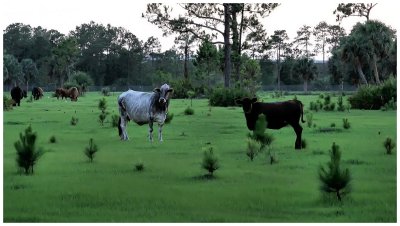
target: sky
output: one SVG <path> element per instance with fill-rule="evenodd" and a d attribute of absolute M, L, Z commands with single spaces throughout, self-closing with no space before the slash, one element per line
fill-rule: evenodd
<path fill-rule="evenodd" d="M 158 37 L 162 46 L 162 51 L 169 49 L 174 45 L 173 41 L 175 37 L 162 37 L 161 30 L 140 16 L 146 11 L 146 4 L 151 1 L 102 0 L 2 0 L 0 2 L 0 21 L 1 29 L 4 31 L 8 25 L 18 22 L 31 25 L 33 27 L 41 26 L 47 29 L 55 29 L 64 34 L 67 34 L 77 26 L 89 22 L 93 20 L 97 23 L 110 24 L 117 27 L 121 26 L 130 31 L 142 41 L 146 41 L 148 37 L 153 36 Z M 322 21 L 326 21 L 329 25 L 337 24 L 333 12 L 336 8 L 339 2 L 337 1 L 277 1 L 282 4 L 274 10 L 268 17 L 262 20 L 269 36 L 276 30 L 286 30 L 290 39 L 293 39 L 296 35 L 297 30 L 304 25 L 313 27 Z M 398 11 L 399 9 L 397 1 L 391 0 L 380 0 L 371 12 L 370 19 L 377 19 L 398 30 L 400 20 Z M 346 30 L 348 34 L 353 26 L 359 21 L 364 21 L 364 18 L 353 17 L 344 19 L 342 25 Z M 175 3 L 165 3 L 177 8 Z M 309 9 L 311 4 L 314 9 Z"/>

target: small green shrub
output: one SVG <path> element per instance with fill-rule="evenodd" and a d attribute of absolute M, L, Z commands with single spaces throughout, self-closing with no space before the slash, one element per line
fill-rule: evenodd
<path fill-rule="evenodd" d="M 94 144 L 94 142 L 92 138 L 89 141 L 89 146 L 85 148 L 84 154 L 89 158 L 90 162 L 93 162 L 93 160 L 95 156 L 96 152 L 98 152 L 98 148 L 96 144 Z"/>
<path fill-rule="evenodd" d="M 169 124 L 173 119 L 174 115 L 173 113 L 169 113 L 166 115 L 165 124 Z"/>
<path fill-rule="evenodd" d="M 49 142 L 52 143 L 56 143 L 56 137 L 54 135 L 50 137 Z"/>
<path fill-rule="evenodd" d="M 6 96 L 3 96 L 3 110 L 6 111 L 12 110 L 13 108 L 14 101 Z"/>
<path fill-rule="evenodd" d="M 392 154 L 392 150 L 393 150 L 395 146 L 395 142 L 391 139 L 393 138 L 387 137 L 383 144 L 386 150 L 386 154 Z"/>
<path fill-rule="evenodd" d="M 349 184 L 351 179 L 349 169 L 346 169 L 342 171 L 340 167 L 341 153 L 338 146 L 334 142 L 330 151 L 330 155 L 331 161 L 327 165 L 327 169 L 320 165 L 319 172 L 319 177 L 321 184 L 320 190 L 326 193 L 335 193 L 338 200 L 342 202 L 342 196 L 350 192 Z"/>
<path fill-rule="evenodd" d="M 246 155 L 250 158 L 251 162 L 257 155 L 261 147 L 261 144 L 257 141 L 249 138 L 247 141 L 247 148 Z"/>
<path fill-rule="evenodd" d="M 29 97 L 26 101 L 26 102 L 31 103 L 33 102 L 33 96 L 29 96 Z"/>
<path fill-rule="evenodd" d="M 343 118 L 343 128 L 345 129 L 349 129 L 351 127 L 350 123 L 347 118 Z"/>
<path fill-rule="evenodd" d="M 192 106 L 192 100 L 195 96 L 195 92 L 193 90 L 189 90 L 188 92 L 187 90 L 187 95 L 190 99 L 191 103 L 191 108 Z"/>
<path fill-rule="evenodd" d="M 74 117 L 73 115 L 70 122 L 70 124 L 74 126 L 77 125 L 77 124 L 79 120 L 79 119 Z"/>
<path fill-rule="evenodd" d="M 261 152 L 266 146 L 270 146 L 274 139 L 272 135 L 265 132 L 266 131 L 267 123 L 266 118 L 264 114 L 260 114 L 256 122 L 255 128 L 253 132 L 253 134 L 248 133 L 248 137 L 259 142 L 261 144 L 260 149 Z"/>
<path fill-rule="evenodd" d="M 383 106 L 381 108 L 382 111 L 395 110 L 397 109 L 397 104 L 394 99 L 393 97 L 390 101 Z"/>
<path fill-rule="evenodd" d="M 186 79 L 184 79 L 180 80 L 175 80 L 170 82 L 171 87 L 175 88 L 173 94 L 174 98 L 179 98 L 184 99 L 189 97 L 188 95 L 188 91 L 193 90 L 194 90 L 192 84 Z"/>
<path fill-rule="evenodd" d="M 335 123 L 331 123 L 330 126 L 331 128 L 335 128 L 336 126 L 336 124 Z"/>
<path fill-rule="evenodd" d="M 343 103 L 343 95 L 339 95 L 337 105 L 337 110 L 340 111 L 345 111 L 346 108 L 345 107 Z"/>
<path fill-rule="evenodd" d="M 306 117 L 307 127 L 310 128 L 311 128 L 311 127 L 313 123 L 313 115 L 311 112 L 307 114 Z"/>
<path fill-rule="evenodd" d="M 214 154 L 214 149 L 211 145 L 209 148 L 208 146 L 204 152 L 203 160 L 201 165 L 203 169 L 207 170 L 209 174 L 207 174 L 211 177 L 213 177 L 215 171 L 220 168 L 218 159 Z"/>
<path fill-rule="evenodd" d="M 107 107 L 107 103 L 105 98 L 103 98 L 99 100 L 98 108 L 102 111 L 101 112 L 99 116 L 99 121 L 102 126 L 104 125 L 104 122 L 106 118 L 109 113 L 107 112 L 106 111 Z"/>
<path fill-rule="evenodd" d="M 193 109 L 188 106 L 184 111 L 184 114 L 187 115 L 193 115 L 194 113 L 194 109 Z"/>
<path fill-rule="evenodd" d="M 111 120 L 112 127 L 118 127 L 118 124 L 120 116 L 118 115 L 114 115 L 116 114 L 112 115 Z"/>
<path fill-rule="evenodd" d="M 16 160 L 18 167 L 19 167 L 24 170 L 24 171 L 26 175 L 35 173 L 34 172 L 34 166 L 37 162 L 40 157 L 44 154 L 44 152 L 42 148 L 37 148 L 36 146 L 37 134 L 33 132 L 31 126 L 28 126 L 25 130 L 25 134 L 20 133 L 20 140 L 14 143 L 14 146 L 16 150 L 17 154 Z"/>

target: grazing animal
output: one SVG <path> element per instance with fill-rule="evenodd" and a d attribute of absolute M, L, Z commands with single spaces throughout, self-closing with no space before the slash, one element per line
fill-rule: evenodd
<path fill-rule="evenodd" d="M 67 90 L 63 88 L 57 88 L 55 92 L 55 96 L 56 96 L 58 100 L 60 96 L 62 99 L 69 97 L 68 90 Z"/>
<path fill-rule="evenodd" d="M 260 114 L 265 114 L 267 123 L 267 128 L 274 129 L 279 129 L 285 126 L 290 125 L 292 126 L 296 134 L 295 149 L 301 149 L 301 142 L 302 128 L 299 121 L 301 117 L 303 123 L 305 122 L 303 118 L 303 105 L 300 101 L 296 100 L 292 100 L 281 102 L 267 103 L 257 102 L 257 98 L 253 98 L 251 99 L 246 97 L 241 100 L 236 100 L 236 103 L 242 106 L 245 115 L 247 126 L 249 130 L 254 130 L 257 119 Z"/>
<path fill-rule="evenodd" d="M 14 102 L 13 106 L 20 106 L 20 100 L 27 97 L 27 94 L 25 90 L 23 90 L 18 86 L 14 87 L 10 90 L 11 96 L 15 103 Z"/>
<path fill-rule="evenodd" d="M 79 92 L 77 88 L 76 87 L 72 87 L 67 91 L 68 93 L 69 98 L 70 96 L 71 101 L 77 101 L 79 94 Z"/>
<path fill-rule="evenodd" d="M 142 92 L 130 90 L 122 93 L 118 98 L 118 104 L 119 108 L 120 116 L 118 124 L 118 129 L 121 140 L 128 140 L 128 135 L 126 129 L 127 122 L 131 120 L 135 122 L 139 125 L 149 124 L 149 140 L 153 142 L 153 123 L 157 122 L 159 126 L 159 133 L 158 135 L 159 141 L 163 141 L 162 134 L 162 128 L 168 111 L 170 94 L 174 91 L 170 88 L 168 84 L 163 84 L 160 88 L 156 88 L 151 92 Z"/>
<path fill-rule="evenodd" d="M 37 100 L 41 98 L 42 96 L 43 98 L 43 91 L 41 87 L 34 87 L 32 90 L 32 95 L 35 101 L 36 100 Z"/>

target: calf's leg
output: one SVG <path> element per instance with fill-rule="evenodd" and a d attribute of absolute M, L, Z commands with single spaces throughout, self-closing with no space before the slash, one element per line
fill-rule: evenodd
<path fill-rule="evenodd" d="M 118 126 L 119 133 L 121 140 L 127 140 L 129 139 L 127 134 L 126 129 L 127 121 L 125 117 L 121 116 L 119 120 L 119 124 L 118 122 L 119 128 Z"/>
<path fill-rule="evenodd" d="M 162 130 L 163 124 L 159 124 L 159 136 L 158 137 L 160 142 L 164 141 L 163 140 L 162 135 Z"/>
<path fill-rule="evenodd" d="M 150 121 L 149 124 L 149 138 L 150 142 L 153 142 L 153 134 L 152 136 L 153 128 L 153 121 Z"/>

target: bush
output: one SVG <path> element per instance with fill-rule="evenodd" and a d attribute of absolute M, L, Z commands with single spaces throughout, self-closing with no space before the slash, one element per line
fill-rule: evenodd
<path fill-rule="evenodd" d="M 330 126 L 331 128 L 335 128 L 336 126 L 336 124 L 335 123 L 331 123 Z"/>
<path fill-rule="evenodd" d="M 261 147 L 260 143 L 257 141 L 249 138 L 247 141 L 247 149 L 246 154 L 250 159 L 252 161 L 258 153 Z"/>
<path fill-rule="evenodd" d="M 111 120 L 112 127 L 118 127 L 118 124 L 120 116 L 118 115 L 112 115 Z"/>
<path fill-rule="evenodd" d="M 214 148 L 210 146 L 211 147 L 209 147 L 205 149 L 203 159 L 201 167 L 206 170 L 210 173 L 208 175 L 212 177 L 213 177 L 214 170 L 215 171 L 220 168 L 218 159 L 214 154 Z"/>
<path fill-rule="evenodd" d="M 335 193 L 339 201 L 343 200 L 342 199 L 342 195 L 346 194 L 346 193 L 350 192 L 349 184 L 350 180 L 350 173 L 348 169 L 342 171 L 340 168 L 341 153 L 339 149 L 339 146 L 334 143 L 333 142 L 330 154 L 331 161 L 327 164 L 328 168 L 326 169 L 322 166 L 320 166 L 319 173 L 319 178 L 321 182 L 321 188 L 320 186 L 321 191 L 328 193 Z"/>
<path fill-rule="evenodd" d="M 56 143 L 56 137 L 54 135 L 50 137 L 49 142 L 52 143 Z"/>
<path fill-rule="evenodd" d="M 393 103 L 397 101 L 396 96 L 397 91 L 396 84 L 396 78 L 391 77 L 379 85 L 364 85 L 359 88 L 356 93 L 348 98 L 352 108 L 359 109 L 371 109 L 375 110 L 379 109 L 387 103 L 393 99 Z"/>
<path fill-rule="evenodd" d="M 78 87 L 78 84 L 74 81 L 69 81 L 71 82 L 66 82 L 63 84 L 63 88 L 68 90 L 69 89 L 72 87 Z"/>
<path fill-rule="evenodd" d="M 77 125 L 77 124 L 79 120 L 79 119 L 74 117 L 73 115 L 70 122 L 70 124 L 74 126 Z"/>
<path fill-rule="evenodd" d="M 274 139 L 273 136 L 267 133 L 265 133 L 267 125 L 267 122 L 264 114 L 260 114 L 256 122 L 255 128 L 253 132 L 253 134 L 248 134 L 248 137 L 260 143 L 261 144 L 260 149 L 261 152 L 266 146 L 270 146 Z"/>
<path fill-rule="evenodd" d="M 193 109 L 188 106 L 184 111 L 184 114 L 187 115 L 193 115 L 194 113 L 194 109 Z"/>
<path fill-rule="evenodd" d="M 189 97 L 188 95 L 188 91 L 194 90 L 191 84 L 188 80 L 184 79 L 183 80 L 171 81 L 171 88 L 172 86 L 174 90 L 173 93 L 174 98 L 179 98 L 184 99 Z"/>
<path fill-rule="evenodd" d="M 235 102 L 236 99 L 241 99 L 245 97 L 251 97 L 252 95 L 247 91 L 243 89 L 233 88 L 216 88 L 211 91 L 211 92 L 209 96 L 209 105 L 212 106 L 220 106 L 224 107 L 231 106 L 238 106 Z"/>
<path fill-rule="evenodd" d="M 3 96 L 3 110 L 6 111 L 12 110 L 13 108 L 14 101 L 13 100 L 8 98 L 7 96 Z"/>
<path fill-rule="evenodd" d="M 316 102 L 311 101 L 310 104 L 310 110 L 316 111 L 317 112 L 323 108 L 323 106 L 322 102 L 318 99 Z"/>
<path fill-rule="evenodd" d="M 350 123 L 347 118 L 343 118 L 343 128 L 345 129 L 349 129 L 351 127 Z"/>
<path fill-rule="evenodd" d="M 93 160 L 95 156 L 95 154 L 98 150 L 98 148 L 96 144 L 94 144 L 92 137 L 89 141 L 89 146 L 85 148 L 84 154 L 89 158 L 90 162 L 93 162 Z"/>
<path fill-rule="evenodd" d="M 28 126 L 25 131 L 25 135 L 21 133 L 20 134 L 20 140 L 14 143 L 14 146 L 16 150 L 17 154 L 16 162 L 19 167 L 24 170 L 26 175 L 35 173 L 34 172 L 34 166 L 37 162 L 38 160 L 44 153 L 43 149 L 39 148 L 36 147 L 36 143 L 37 137 L 36 133 L 33 132 L 31 126 Z"/>
<path fill-rule="evenodd" d="M 390 101 L 383 106 L 381 108 L 382 111 L 395 110 L 397 109 L 397 105 L 393 97 Z"/>
<path fill-rule="evenodd" d="M 391 139 L 393 138 L 387 137 L 383 144 L 386 150 L 386 154 L 392 154 L 392 150 L 393 150 L 395 146 L 395 142 Z"/>
<path fill-rule="evenodd" d="M 165 124 L 169 124 L 172 120 L 174 116 L 174 114 L 173 113 L 169 113 L 166 115 Z"/>

